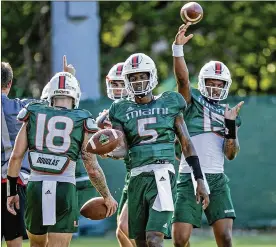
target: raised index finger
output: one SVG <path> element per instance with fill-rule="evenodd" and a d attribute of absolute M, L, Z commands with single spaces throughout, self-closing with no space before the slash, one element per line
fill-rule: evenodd
<path fill-rule="evenodd" d="M 67 67 L 67 59 L 65 54 L 63 57 L 63 69 L 65 72 L 65 68 Z"/>

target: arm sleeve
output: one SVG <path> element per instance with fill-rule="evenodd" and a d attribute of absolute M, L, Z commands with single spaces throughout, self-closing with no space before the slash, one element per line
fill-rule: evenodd
<path fill-rule="evenodd" d="M 116 113 L 116 104 L 117 103 L 113 102 L 109 110 L 109 118 L 112 124 L 112 128 L 116 127 L 117 126 L 122 126 L 122 125 L 121 121 L 117 118 Z"/>

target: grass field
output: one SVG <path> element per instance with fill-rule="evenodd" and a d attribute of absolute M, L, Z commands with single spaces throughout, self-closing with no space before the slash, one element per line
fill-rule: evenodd
<path fill-rule="evenodd" d="M 234 242 L 233 246 L 238 247 L 276 247 L 276 234 L 260 234 L 262 235 L 239 236 L 234 236 Z M 73 239 L 72 244 L 71 242 L 71 247 L 115 247 L 119 246 L 115 238 L 111 237 L 99 238 L 83 237 Z M 192 238 L 191 245 L 195 247 L 216 247 L 215 241 L 212 238 L 212 236 L 205 236 L 203 237 L 197 236 Z M 165 247 L 173 247 L 171 240 L 165 240 Z M 29 246 L 28 241 L 23 243 L 23 247 Z"/>

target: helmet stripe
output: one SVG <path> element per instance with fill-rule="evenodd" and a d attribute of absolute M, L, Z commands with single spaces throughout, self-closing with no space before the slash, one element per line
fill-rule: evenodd
<path fill-rule="evenodd" d="M 65 89 L 65 76 L 59 76 L 59 89 Z"/>
<path fill-rule="evenodd" d="M 120 65 L 117 67 L 116 74 L 118 76 L 120 76 L 122 74 L 123 66 L 124 65 Z"/>
<path fill-rule="evenodd" d="M 221 74 L 222 70 L 221 72 L 222 69 L 222 67 L 221 63 L 217 62 L 215 64 L 215 74 Z"/>
<path fill-rule="evenodd" d="M 138 63 L 139 57 L 138 56 L 134 56 L 132 59 L 132 68 L 138 68 Z"/>

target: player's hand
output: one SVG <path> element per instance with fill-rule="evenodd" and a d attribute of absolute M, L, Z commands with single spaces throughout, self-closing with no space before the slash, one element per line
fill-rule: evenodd
<path fill-rule="evenodd" d="M 181 25 L 177 34 L 176 35 L 174 43 L 176 45 L 183 45 L 187 43 L 193 36 L 193 34 L 191 34 L 187 36 L 185 36 L 186 32 L 188 28 L 191 24 L 189 21 L 187 24 L 185 24 Z"/>
<path fill-rule="evenodd" d="M 19 201 L 19 196 L 17 195 L 13 196 L 11 196 L 7 197 L 7 209 L 11 214 L 16 215 L 17 215 L 17 214 L 14 207 L 15 205 L 16 209 L 19 209 L 20 208 Z"/>
<path fill-rule="evenodd" d="M 63 57 L 63 70 L 64 72 L 68 72 L 74 76 L 75 76 L 76 72 L 76 71 L 72 64 L 67 65 L 67 61 L 66 56 L 65 54 Z"/>
<path fill-rule="evenodd" d="M 110 120 L 109 119 L 108 115 L 109 111 L 105 109 L 103 111 L 98 114 L 100 115 L 96 118 L 96 122 L 99 128 L 105 127 L 103 128 L 108 129 L 112 128 L 112 124 Z"/>
<path fill-rule="evenodd" d="M 102 154 L 104 155 L 98 155 L 103 159 L 109 158 L 107 154 Z"/>
<path fill-rule="evenodd" d="M 231 109 L 229 109 L 229 105 L 227 104 L 226 106 L 224 115 L 225 119 L 234 120 L 235 120 L 241 108 L 241 107 L 244 103 L 244 101 L 241 101 L 241 102 L 236 105 L 236 106 Z"/>
<path fill-rule="evenodd" d="M 209 196 L 204 184 L 204 181 L 202 179 L 198 179 L 197 181 L 196 198 L 197 203 L 198 205 L 201 201 L 201 196 L 203 199 L 202 204 L 204 205 L 202 206 L 204 210 L 208 207 L 209 203 Z"/>
<path fill-rule="evenodd" d="M 116 212 L 118 205 L 117 201 L 110 195 L 111 196 L 109 196 L 105 198 L 104 197 L 106 208 L 107 206 L 107 212 L 106 217 L 110 217 L 111 216 Z"/>

